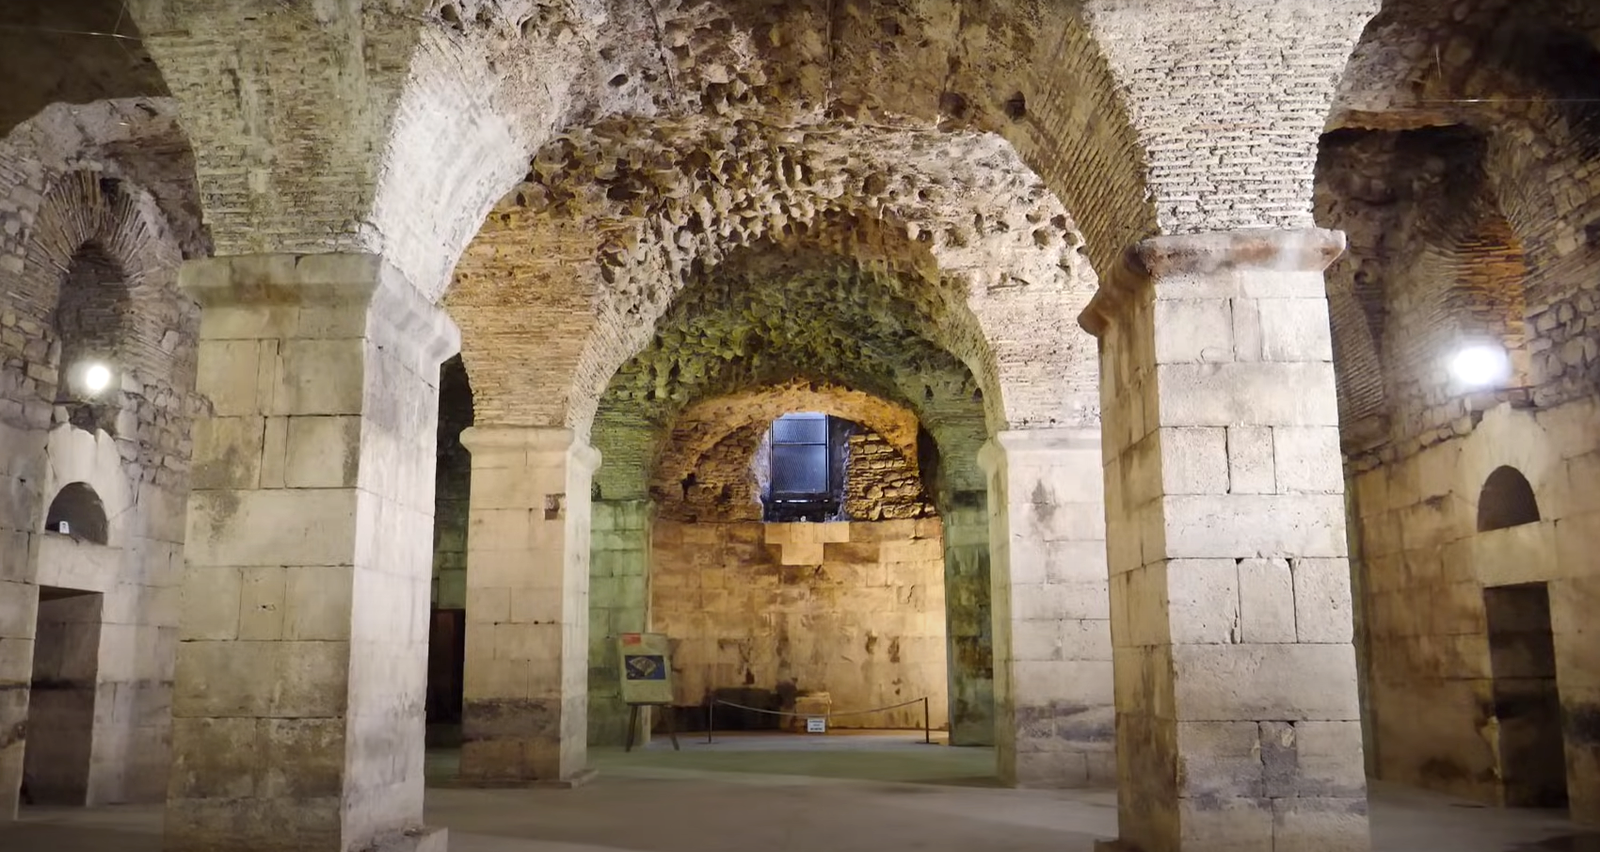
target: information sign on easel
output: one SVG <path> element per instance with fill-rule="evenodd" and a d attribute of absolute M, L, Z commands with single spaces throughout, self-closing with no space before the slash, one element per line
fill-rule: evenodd
<path fill-rule="evenodd" d="M 678 746 L 673 714 L 670 708 L 673 700 L 669 641 L 666 635 L 650 633 L 630 633 L 619 636 L 619 655 L 621 662 L 621 690 L 623 701 L 630 706 L 630 720 L 626 747 L 631 751 L 640 706 L 659 706 L 667 708 L 665 718 L 675 750 Z"/>

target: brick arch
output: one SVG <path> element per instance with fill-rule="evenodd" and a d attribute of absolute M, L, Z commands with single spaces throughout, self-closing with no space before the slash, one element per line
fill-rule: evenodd
<path fill-rule="evenodd" d="M 1438 334 L 1501 340 L 1512 353 L 1513 387 L 1537 386 L 1548 404 L 1586 392 L 1581 374 L 1559 356 L 1561 341 L 1528 352 L 1537 319 L 1564 310 L 1573 295 L 1563 283 L 1586 275 L 1588 234 L 1582 228 L 1596 213 L 1586 186 L 1572 186 L 1600 145 L 1600 112 L 1593 108 L 1593 74 L 1569 72 L 1600 67 L 1600 11 L 1579 5 L 1534 0 L 1519 4 L 1389 3 L 1363 34 L 1336 101 L 1329 139 L 1389 138 L 1415 146 L 1430 138 L 1459 147 L 1461 138 L 1473 138 L 1473 160 L 1447 177 L 1450 185 L 1472 184 L 1476 193 L 1445 201 L 1425 254 L 1410 265 L 1438 279 L 1435 317 L 1419 315 L 1397 318 L 1411 327 L 1391 334 L 1410 349 L 1444 345 Z M 1351 267 L 1366 265 L 1382 249 L 1352 241 L 1351 258 L 1329 273 L 1343 409 L 1374 412 L 1399 403 L 1384 400 L 1371 379 L 1352 384 L 1346 376 L 1379 374 L 1377 355 L 1384 332 L 1362 319 L 1348 290 Z M 1415 50 L 1417 44 L 1447 44 L 1450 51 Z M 1566 388 L 1547 387 L 1565 371 Z M 1340 180 L 1323 167 L 1320 181 Z"/>
<path fill-rule="evenodd" d="M 918 420 L 910 409 L 863 392 L 832 384 L 790 383 L 702 401 L 685 410 L 661 441 L 652 463 L 651 483 L 656 486 L 680 481 L 706 453 L 732 433 L 753 426 L 764 427 L 784 414 L 800 411 L 814 411 L 849 420 L 872 430 L 883 438 L 915 466 Z"/>
<path fill-rule="evenodd" d="M 935 337 L 980 377 L 994 422 L 1027 425 L 1093 417 L 1088 404 L 1062 404 L 1062 395 L 1026 388 L 1048 370 L 1051 383 L 1073 374 L 1081 397 L 1093 396 L 1093 343 L 1070 321 L 1093 293 L 1094 277 L 1080 251 L 1083 242 L 1066 211 L 1000 138 L 991 135 L 906 133 L 834 128 L 808 130 L 824 140 L 788 145 L 765 129 L 741 125 L 732 130 L 751 157 L 706 154 L 720 126 L 615 124 L 586 136 L 557 139 L 534 161 L 533 176 L 496 210 L 458 268 L 458 287 L 447 300 L 463 328 L 467 359 L 481 358 L 489 375 L 528 329 L 528 316 L 555 332 L 538 342 L 539 393 L 527 392 L 528 370 L 496 389 L 490 374 L 486 403 L 504 418 L 563 424 L 583 432 L 610 374 L 649 339 L 655 323 L 696 276 L 714 275 L 726 257 L 760 245 L 818 248 L 893 274 L 921 307 Z M 881 159 L 859 164 L 837 154 L 866 145 Z M 880 158 L 920 150 L 903 163 Z M 1019 375 L 998 377 L 1002 364 Z M 998 358 L 997 343 L 1011 348 Z"/>
<path fill-rule="evenodd" d="M 792 383 L 703 401 L 690 408 L 660 441 L 648 477 L 648 493 L 665 519 L 685 521 L 708 520 L 708 511 L 721 520 L 760 520 L 761 476 L 757 469 L 771 422 L 786 414 L 803 411 L 823 413 L 855 424 L 858 430 L 851 442 L 875 451 L 904 478 L 909 476 L 924 499 L 928 492 L 918 461 L 918 420 L 910 409 L 839 385 Z M 846 486 L 862 520 L 877 520 L 871 510 L 872 498 Z M 852 484 L 862 484 L 863 473 L 852 469 Z M 975 447 L 983 436 L 975 435 L 970 439 Z"/>
<path fill-rule="evenodd" d="M 37 319 L 56 358 L 93 357 L 111 359 L 118 374 L 129 371 L 150 381 L 179 383 L 178 373 L 193 369 L 193 328 L 198 315 L 192 304 L 176 291 L 176 272 L 184 256 L 153 196 L 141 188 L 97 169 L 80 169 L 60 175 L 49 188 L 25 237 L 24 265 L 16 281 L 19 307 Z"/>

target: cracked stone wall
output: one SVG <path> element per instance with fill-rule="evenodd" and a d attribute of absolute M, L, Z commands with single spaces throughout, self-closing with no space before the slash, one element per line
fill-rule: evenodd
<path fill-rule="evenodd" d="M 672 638 L 675 702 L 696 707 L 712 697 L 769 710 L 794 711 L 796 698 L 826 692 L 836 712 L 872 709 L 928 696 L 933 727 L 947 725 L 943 544 L 938 519 L 816 524 L 698 523 L 657 522 L 652 539 L 651 593 L 653 627 Z M 831 722 L 837 728 L 921 728 L 924 708 L 918 704 L 895 710 L 843 717 Z M 719 727 L 777 727 L 759 715 L 719 707 Z"/>
<path fill-rule="evenodd" d="M 1330 273 L 1358 589 L 1370 771 L 1380 776 L 1500 804 L 1517 800 L 1512 781 L 1518 707 L 1498 701 L 1485 590 L 1541 582 L 1548 591 L 1571 813 L 1582 821 L 1600 818 L 1600 771 L 1591 719 L 1599 666 L 1589 651 L 1581 611 L 1593 594 L 1598 460 L 1594 438 L 1600 335 L 1595 312 L 1600 259 L 1593 238 L 1600 200 L 1591 164 L 1600 139 L 1593 70 L 1600 67 L 1600 13 L 1587 4 L 1476 2 L 1395 4 L 1374 20 L 1350 64 L 1322 152 L 1317 215 L 1351 234 L 1351 254 Z M 1539 521 L 1480 533 L 1477 514 L 1490 473 L 1512 467 L 1532 485 Z M 1445 367 L 1452 351 L 1472 336 L 1499 340 L 1511 352 L 1511 377 L 1501 385 L 1476 392 L 1453 382 Z"/>
<path fill-rule="evenodd" d="M 161 801 L 170 745 L 170 703 L 191 454 L 190 421 L 206 404 L 195 394 L 197 311 L 174 287 L 178 263 L 209 250 L 197 220 L 192 161 L 176 128 L 171 101 L 137 99 L 48 108 L 15 125 L 0 143 L 0 441 L 0 644 L 0 802 L 9 810 L 23 769 L 35 624 L 41 587 L 97 593 L 102 596 L 96 654 L 87 773 L 78 804 Z M 44 531 L 47 507 L 62 488 L 77 481 L 91 487 L 105 508 L 110 533 L 104 545 Z M 91 401 L 76 394 L 74 367 L 87 358 L 104 361 L 113 371 L 112 386 Z"/>

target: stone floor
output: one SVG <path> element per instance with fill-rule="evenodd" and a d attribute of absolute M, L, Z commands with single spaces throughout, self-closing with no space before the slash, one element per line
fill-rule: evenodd
<path fill-rule="evenodd" d="M 659 741 L 643 752 L 596 752 L 599 780 L 573 791 L 486 791 L 451 787 L 455 756 L 448 752 L 430 754 L 429 820 L 450 829 L 451 852 L 813 852 L 882 852 L 888 850 L 1019 852 L 1089 852 L 1093 839 L 1115 835 L 1115 797 L 1109 792 L 1059 792 L 999 790 L 990 776 L 992 752 L 925 745 L 905 736 L 745 737 L 719 735 L 716 744 L 686 737 L 680 753 Z M 1550 812 L 1492 810 L 1434 795 L 1379 785 L 1372 794 L 1374 849 L 1387 852 L 1600 852 L 1600 835 L 1580 831 Z M 0 850 L 10 852 L 159 852 L 160 809 L 149 806 L 82 810 L 26 809 L 21 822 L 0 825 Z"/>

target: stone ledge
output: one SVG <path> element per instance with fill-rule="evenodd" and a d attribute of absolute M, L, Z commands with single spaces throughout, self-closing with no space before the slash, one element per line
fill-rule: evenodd
<path fill-rule="evenodd" d="M 1136 244 L 1125 252 L 1120 266 L 1104 276 L 1092 300 L 1078 318 L 1079 325 L 1095 337 L 1100 337 L 1135 298 L 1160 280 L 1168 278 L 1225 279 L 1238 273 L 1323 273 L 1345 250 L 1346 238 L 1343 232 L 1317 228 L 1288 230 L 1252 229 L 1202 234 L 1153 237 Z M 1257 297 L 1276 295 L 1280 287 L 1231 281 L 1219 290 L 1240 290 L 1242 295 Z M 1195 295 L 1221 297 L 1209 287 Z M 1297 291 L 1291 295 L 1309 296 L 1313 294 Z"/>

